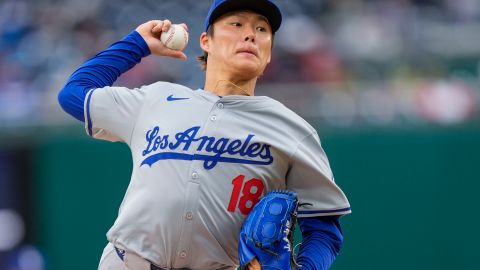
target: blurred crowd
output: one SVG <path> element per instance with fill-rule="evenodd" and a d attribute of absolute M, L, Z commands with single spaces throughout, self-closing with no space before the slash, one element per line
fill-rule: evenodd
<path fill-rule="evenodd" d="M 480 0 L 277 0 L 285 15 L 282 28 L 275 37 L 274 60 L 260 81 L 258 94 L 267 94 L 285 103 L 305 117 L 311 117 L 334 125 L 349 126 L 360 123 L 387 124 L 409 122 L 461 123 L 474 120 L 478 112 L 480 65 Z M 190 43 L 186 50 L 189 60 L 185 62 L 151 57 L 144 59 L 140 65 L 123 75 L 116 84 L 134 87 L 160 80 L 176 82 L 195 88 L 203 87 L 203 74 L 195 62 L 195 56 L 201 54 L 197 39 L 203 29 L 203 21 L 211 0 L 146 0 L 138 1 L 116 0 L 1 0 L 0 5 L 0 127 L 63 124 L 73 120 L 61 112 L 56 101 L 56 95 L 70 74 L 84 61 L 131 31 L 142 22 L 156 18 L 188 23 L 190 33 Z"/>

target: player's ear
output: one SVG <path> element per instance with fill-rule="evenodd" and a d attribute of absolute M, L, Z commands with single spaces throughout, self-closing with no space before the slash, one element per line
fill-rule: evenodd
<path fill-rule="evenodd" d="M 205 32 L 203 32 L 200 37 L 200 46 L 202 49 L 204 51 L 208 53 L 209 53 L 209 37 L 207 33 Z"/>
<path fill-rule="evenodd" d="M 271 42 L 270 53 L 267 59 L 267 64 L 270 64 L 273 51 L 274 41 L 274 35 L 272 35 L 271 38 Z"/>
<path fill-rule="evenodd" d="M 271 50 L 268 56 L 267 61 L 267 65 L 270 64 L 272 55 L 272 50 Z"/>

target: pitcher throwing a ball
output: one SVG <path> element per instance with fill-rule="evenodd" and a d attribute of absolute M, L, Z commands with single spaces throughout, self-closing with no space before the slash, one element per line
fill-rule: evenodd
<path fill-rule="evenodd" d="M 338 218 L 350 212 L 350 205 L 344 194 L 334 181 L 333 175 L 315 129 L 294 113 L 278 102 L 268 97 L 254 95 L 257 80 L 271 61 L 274 34 L 280 28 L 282 17 L 280 11 L 272 0 L 215 0 L 205 20 L 205 30 L 198 41 L 205 54 L 199 58 L 205 73 L 205 85 L 198 90 L 167 82 L 160 82 L 134 89 L 111 87 L 118 77 L 151 54 L 156 57 L 173 57 L 183 60 L 187 58 L 179 46 L 171 50 L 159 38 L 173 26 L 169 20 L 153 20 L 140 25 L 128 35 L 80 66 L 71 76 L 59 94 L 59 101 L 63 109 L 77 119 L 84 122 L 87 133 L 94 138 L 127 143 L 133 159 L 133 169 L 130 182 L 115 222 L 107 234 L 108 242 L 99 264 L 99 270 L 193 269 L 198 270 L 227 269 L 232 270 L 239 266 L 245 269 L 269 268 L 273 263 L 282 269 L 328 269 L 339 252 L 343 239 Z M 257 227 L 263 230 L 256 242 L 278 233 L 276 225 L 268 222 L 274 216 L 286 226 L 295 221 L 287 221 L 283 216 L 287 209 L 298 214 L 298 222 L 304 238 L 294 265 L 288 265 L 276 258 L 284 252 L 291 253 L 292 246 L 287 242 L 284 249 L 269 245 L 275 252 L 256 253 L 255 247 L 249 246 L 248 234 L 240 238 L 240 231 L 257 230 L 246 222 L 257 220 L 267 222 Z M 261 201 L 267 212 L 255 208 L 255 216 L 245 221 L 256 204 L 271 194 L 283 196 L 299 204 L 284 204 L 277 198 Z M 186 31 L 188 26 L 180 24 Z"/>

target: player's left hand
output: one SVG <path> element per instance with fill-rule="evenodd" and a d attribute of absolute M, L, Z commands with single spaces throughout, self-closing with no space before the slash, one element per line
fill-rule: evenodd
<path fill-rule="evenodd" d="M 260 264 L 257 259 L 253 259 L 247 266 L 246 270 L 260 270 L 262 269 Z"/>
<path fill-rule="evenodd" d="M 256 204 L 243 224 L 240 232 L 238 254 L 239 252 L 240 269 L 244 270 L 255 269 L 276 270 L 295 270 L 299 268 L 294 259 L 292 249 L 294 225 L 296 221 L 298 202 L 296 193 L 285 190 L 280 190 L 268 193 Z M 262 268 L 251 268 L 257 265 Z"/>
<path fill-rule="evenodd" d="M 172 24 L 170 20 L 152 20 L 139 25 L 135 30 L 140 34 L 147 44 L 150 50 L 153 55 L 162 56 L 166 56 L 186 60 L 187 57 L 182 51 L 174 50 L 167 48 L 160 40 L 161 33 L 168 31 Z M 183 23 L 179 24 L 188 31 L 187 25 Z"/>

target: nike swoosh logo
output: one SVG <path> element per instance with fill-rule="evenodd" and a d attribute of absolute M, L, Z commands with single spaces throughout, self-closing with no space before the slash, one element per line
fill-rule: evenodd
<path fill-rule="evenodd" d="M 174 95 L 170 95 L 167 97 L 167 101 L 171 101 L 184 100 L 188 99 L 190 98 L 176 97 L 172 96 Z"/>

